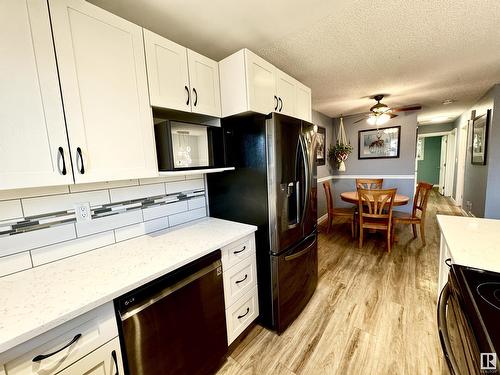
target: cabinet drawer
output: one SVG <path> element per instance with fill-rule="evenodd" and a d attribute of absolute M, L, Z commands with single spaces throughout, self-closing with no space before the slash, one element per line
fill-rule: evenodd
<path fill-rule="evenodd" d="M 94 374 L 109 375 L 124 374 L 122 357 L 121 355 L 119 338 L 115 338 L 83 358 L 78 361 L 59 373 L 59 375 Z"/>
<path fill-rule="evenodd" d="M 255 242 L 254 233 L 230 244 L 226 246 L 221 249 L 222 255 L 222 260 L 224 272 L 239 262 L 255 252 Z"/>
<path fill-rule="evenodd" d="M 224 295 L 226 308 L 229 307 L 257 284 L 256 269 L 256 260 L 255 256 L 250 256 L 227 271 L 224 271 L 223 275 L 224 289 Z"/>
<path fill-rule="evenodd" d="M 233 305 L 226 310 L 226 319 L 228 339 L 228 344 L 232 343 L 259 315 L 258 297 L 257 292 L 257 286 L 254 286 L 253 288 Z"/>
<path fill-rule="evenodd" d="M 5 375 L 26 375 L 30 374 L 45 375 L 55 374 L 119 335 L 118 334 L 116 320 L 112 303 L 108 303 L 35 338 L 14 348 L 1 357 Z M 34 357 L 48 354 L 58 352 L 48 357 L 33 362 Z"/>

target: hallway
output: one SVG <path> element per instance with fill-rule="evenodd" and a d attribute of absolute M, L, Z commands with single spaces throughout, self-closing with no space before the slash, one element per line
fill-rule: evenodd
<path fill-rule="evenodd" d="M 436 374 L 447 373 L 440 346 L 436 323 L 436 295 L 438 272 L 439 232 L 435 214 L 460 215 L 460 210 L 433 190 L 429 199 L 428 214 L 426 226 L 427 246 L 423 249 L 419 239 L 413 240 L 410 227 L 396 227 L 398 240 L 389 256 L 384 250 L 384 239 L 382 233 L 369 235 L 364 247 L 359 250 L 356 242 L 351 239 L 349 225 L 340 221 L 334 223 L 334 230 L 327 236 L 320 227 L 319 246 L 319 284 L 314 296 L 297 320 L 280 336 L 256 325 L 250 333 L 234 350 L 218 374 Z"/>

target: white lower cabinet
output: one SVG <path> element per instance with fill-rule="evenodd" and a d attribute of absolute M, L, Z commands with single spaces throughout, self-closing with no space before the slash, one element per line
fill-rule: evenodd
<path fill-rule="evenodd" d="M 255 238 L 253 233 L 226 246 L 221 249 L 222 255 L 223 277 L 226 312 L 226 320 L 228 344 L 230 344 L 258 317 L 259 313 L 257 281 L 257 272 L 255 248 Z"/>
<path fill-rule="evenodd" d="M 120 348 L 120 343 L 118 337 L 117 337 L 78 361 L 58 374 L 63 375 L 119 375 L 124 374 L 122 358 Z"/>
<path fill-rule="evenodd" d="M 117 372 L 99 372 L 99 367 L 110 370 L 110 363 L 105 362 L 103 367 L 99 364 L 104 361 L 104 349 L 112 357 L 110 353 L 114 350 L 116 355 L 119 368 L 122 368 L 121 357 L 118 339 L 118 332 L 113 304 L 110 302 L 53 329 L 0 355 L 0 375 L 52 375 L 60 373 L 69 374 L 113 374 Z M 79 370 L 84 368 L 90 369 L 83 371 Z M 72 373 L 69 368 L 75 369 Z M 65 368 L 69 370 L 62 372 Z M 92 369 L 96 369 L 94 373 Z"/>

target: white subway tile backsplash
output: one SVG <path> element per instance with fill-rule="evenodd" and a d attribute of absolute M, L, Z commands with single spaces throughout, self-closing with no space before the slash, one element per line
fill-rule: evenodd
<path fill-rule="evenodd" d="M 0 202 L 0 221 L 5 220 L 23 217 L 23 213 L 21 205 L 21 202 L 18 198 L 17 200 L 1 201 Z"/>
<path fill-rule="evenodd" d="M 95 191 L 67 194 L 34 198 L 22 199 L 22 202 L 25 216 L 30 216 L 53 212 L 69 210 L 74 209 L 74 204 L 85 202 L 89 202 L 91 206 L 101 205 L 109 203 L 109 197 L 108 190 L 98 190 L 100 191 Z"/>
<path fill-rule="evenodd" d="M 108 245 L 113 244 L 115 241 L 113 230 L 105 232 L 68 241 L 57 244 L 36 249 L 31 251 L 32 260 L 35 267 L 44 264 L 75 255 L 91 250 Z"/>
<path fill-rule="evenodd" d="M 0 237 L 0 256 L 4 256 L 52 244 L 69 240 L 76 238 L 75 225 L 71 223 L 28 232 L 7 236 Z"/>
<path fill-rule="evenodd" d="M 17 272 L 31 268 L 32 266 L 31 259 L 28 251 L 16 254 L 0 258 L 0 277 Z"/>
<path fill-rule="evenodd" d="M 207 206 L 206 205 L 206 201 L 205 196 L 201 196 L 203 197 L 194 198 L 189 200 L 188 203 L 188 209 L 191 210 L 203 207 Z"/>
<path fill-rule="evenodd" d="M 144 220 L 149 220 L 164 216 L 170 215 L 188 210 L 188 205 L 187 201 L 178 201 L 180 202 L 171 203 L 164 205 L 156 206 L 144 209 L 143 210 Z"/>
<path fill-rule="evenodd" d="M 166 183 L 166 192 L 167 194 L 176 193 L 180 192 L 193 190 L 204 189 L 204 180 L 202 179 L 193 179 L 195 180 L 190 180 L 168 183 Z"/>
<path fill-rule="evenodd" d="M 12 190 L 6 190 L 0 191 L 0 201 L 5 200 L 23 198 L 36 197 L 68 193 L 70 188 L 66 185 L 63 186 L 54 186 L 35 188 L 16 189 Z"/>
<path fill-rule="evenodd" d="M 169 222 L 171 227 L 178 225 L 197 219 L 201 218 L 206 216 L 206 209 L 204 208 L 199 208 L 201 209 L 197 209 L 180 213 L 173 215 L 169 216 Z"/>
<path fill-rule="evenodd" d="M 85 236 L 118 228 L 121 227 L 141 222 L 143 219 L 141 210 L 135 210 L 127 212 L 96 218 L 88 222 L 82 222 L 76 223 L 76 228 L 78 236 L 79 237 Z"/>
<path fill-rule="evenodd" d="M 167 217 L 162 217 L 160 218 L 121 228 L 115 230 L 115 234 L 117 242 L 140 236 L 167 228 L 169 225 L 169 221 Z"/>
<path fill-rule="evenodd" d="M 142 198 L 158 196 L 165 194 L 165 185 L 162 183 L 157 183 L 159 184 L 144 185 L 122 188 L 110 189 L 111 202 L 122 202 L 124 201 Z"/>
<path fill-rule="evenodd" d="M 125 180 L 105 182 L 91 183 L 78 184 L 74 185 L 70 185 L 70 192 L 78 192 L 95 190 L 99 190 L 116 188 L 132 186 L 135 186 L 139 184 L 139 182 L 136 178 L 132 180 Z"/>

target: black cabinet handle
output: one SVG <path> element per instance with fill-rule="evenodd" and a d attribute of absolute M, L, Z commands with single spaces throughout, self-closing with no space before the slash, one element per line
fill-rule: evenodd
<path fill-rule="evenodd" d="M 80 147 L 77 147 L 77 169 L 78 167 L 78 158 L 80 161 L 80 165 L 79 170 L 80 174 L 84 174 L 85 173 L 84 162 L 82 154 L 82 151 Z"/>
<path fill-rule="evenodd" d="M 280 113 L 283 107 L 283 102 L 281 98 L 278 98 L 279 101 L 281 105 L 280 106 L 279 111 Z"/>
<path fill-rule="evenodd" d="M 67 173 L 65 161 L 64 152 L 63 147 L 59 147 L 58 150 L 60 156 L 62 160 L 63 165 L 62 166 L 62 170 L 60 170 L 60 172 L 62 175 L 66 175 Z"/>
<path fill-rule="evenodd" d="M 235 281 L 236 284 L 238 284 L 245 281 L 247 279 L 248 275 L 246 273 L 244 277 L 244 278 L 240 280 Z"/>
<path fill-rule="evenodd" d="M 240 319 L 246 316 L 246 314 L 247 316 L 250 310 L 248 306 L 246 312 L 242 315 L 240 315 L 236 318 L 239 319 Z"/>
<path fill-rule="evenodd" d="M 193 93 L 195 94 L 194 105 L 195 107 L 197 104 L 198 100 L 198 96 L 197 92 L 195 88 L 193 88 Z"/>
<path fill-rule="evenodd" d="M 451 262 L 451 258 L 448 258 L 444 261 L 447 266 L 451 268 L 452 264 Z"/>
<path fill-rule="evenodd" d="M 34 362 L 38 362 L 45 359 L 50 357 L 58 353 L 67 348 L 78 341 L 81 338 L 82 334 L 78 334 L 74 336 L 74 337 L 71 341 L 61 348 L 54 352 L 48 354 L 42 355 L 38 355 L 31 360 Z"/>
<path fill-rule="evenodd" d="M 185 88 L 185 89 L 187 93 L 187 98 L 186 105 L 189 105 L 190 99 L 190 94 L 189 89 L 186 85 Z"/>
<path fill-rule="evenodd" d="M 119 375 L 118 367 L 118 363 L 116 351 L 114 349 L 111 353 L 111 355 L 113 359 L 115 366 L 116 370 L 115 375 Z"/>
<path fill-rule="evenodd" d="M 234 251 L 233 254 L 235 254 L 235 255 L 240 253 L 246 250 L 246 246 L 242 246 L 244 247 L 240 250 Z"/>
<path fill-rule="evenodd" d="M 274 95 L 275 102 L 275 106 L 274 110 L 276 111 L 278 108 L 278 99 L 276 95 Z"/>

